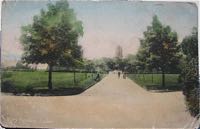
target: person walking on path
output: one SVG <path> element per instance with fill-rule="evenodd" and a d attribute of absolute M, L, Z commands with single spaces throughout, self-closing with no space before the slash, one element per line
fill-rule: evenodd
<path fill-rule="evenodd" d="M 120 71 L 118 71 L 118 78 L 120 78 Z"/>
<path fill-rule="evenodd" d="M 123 75 L 123 79 L 126 79 L 126 72 L 124 72 Z"/>
<path fill-rule="evenodd" d="M 95 81 L 99 81 L 100 79 L 100 74 L 98 72 L 97 75 L 95 79 Z"/>

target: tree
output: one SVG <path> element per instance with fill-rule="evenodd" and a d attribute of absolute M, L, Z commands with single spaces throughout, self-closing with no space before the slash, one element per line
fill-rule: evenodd
<path fill-rule="evenodd" d="M 108 70 L 108 68 L 105 62 L 104 58 L 99 58 L 101 59 L 94 59 L 93 62 L 95 66 L 96 71 L 99 72 L 107 72 Z"/>
<path fill-rule="evenodd" d="M 115 63 L 114 59 L 105 57 L 101 59 L 103 60 L 103 61 L 106 66 L 106 70 L 109 71 L 111 71 L 115 69 Z"/>
<path fill-rule="evenodd" d="M 48 78 L 48 85 L 49 89 L 52 89 L 52 72 L 53 66 L 58 65 L 71 65 L 75 63 L 79 59 L 81 59 L 82 53 L 81 48 L 78 44 L 78 37 L 83 35 L 83 29 L 81 21 L 77 20 L 73 9 L 69 8 L 69 3 L 65 0 L 61 0 L 63 1 L 58 1 L 54 4 L 47 4 L 47 10 L 42 9 L 39 15 L 35 15 L 33 18 L 33 23 L 22 27 L 21 43 L 23 44 L 24 52 L 22 58 L 23 61 L 29 64 L 36 64 L 40 63 L 44 64 L 48 64 L 49 77 Z"/>
<path fill-rule="evenodd" d="M 114 59 L 109 58 L 106 62 L 106 64 L 111 72 L 112 71 L 115 69 L 115 64 Z"/>
<path fill-rule="evenodd" d="M 124 71 L 131 73 L 136 73 L 137 72 L 136 67 L 136 56 L 135 55 L 129 54 L 124 60 L 125 64 Z"/>
<path fill-rule="evenodd" d="M 193 58 L 198 58 L 198 32 L 196 27 L 194 27 L 192 31 L 192 34 L 188 36 L 186 36 L 183 40 L 181 44 L 182 52 L 186 55 L 186 59 L 189 60 Z"/>
<path fill-rule="evenodd" d="M 179 52 L 180 50 L 178 46 L 177 33 L 171 30 L 170 26 L 168 26 L 162 25 L 157 16 L 155 15 L 153 18 L 152 25 L 147 27 L 147 31 L 144 32 L 144 39 L 142 39 L 140 40 L 141 46 L 139 51 L 137 55 L 138 61 L 141 65 L 142 69 L 152 69 L 154 68 L 162 72 L 162 86 L 165 86 L 165 74 L 166 72 L 171 70 L 172 69 L 177 69 L 177 67 L 179 63 L 180 54 Z"/>
<path fill-rule="evenodd" d="M 15 68 L 18 69 L 31 69 L 27 64 L 23 64 L 21 61 L 17 61 Z"/>
<path fill-rule="evenodd" d="M 146 40 L 141 39 L 140 42 L 140 47 L 137 54 L 136 55 L 136 62 L 135 62 L 137 66 L 137 72 L 147 72 L 145 71 L 149 68 L 148 65 L 148 64 L 152 63 L 148 60 L 150 57 L 149 46 L 148 42 L 144 41 Z"/>
<path fill-rule="evenodd" d="M 193 28 L 193 31 L 191 35 L 185 37 L 182 42 L 181 45 L 182 51 L 185 56 L 185 61 L 183 66 L 182 67 L 182 77 L 184 78 L 184 82 L 183 93 L 185 96 L 187 107 L 189 110 L 192 116 L 195 116 L 199 114 L 199 85 L 198 76 L 199 78 L 198 69 L 198 33 L 197 28 Z"/>
<path fill-rule="evenodd" d="M 95 71 L 95 67 L 93 62 L 90 60 L 85 59 L 84 62 L 84 67 L 87 73 L 88 72 L 94 72 Z"/>

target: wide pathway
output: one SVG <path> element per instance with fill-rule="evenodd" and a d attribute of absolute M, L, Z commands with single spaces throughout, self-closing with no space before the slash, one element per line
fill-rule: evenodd
<path fill-rule="evenodd" d="M 158 127 L 177 128 L 186 126 L 191 123 L 193 119 L 186 110 L 184 102 L 184 97 L 181 92 L 174 92 L 156 93 L 150 92 L 145 90 L 129 79 L 127 77 L 126 79 L 118 78 L 116 74 L 109 74 L 101 81 L 95 85 L 91 88 L 81 94 L 72 96 L 39 97 L 39 96 L 32 97 L 26 96 L 21 96 L 1 95 L 1 122 L 4 126 L 25 127 L 60 127 L 58 128 L 67 127 L 82 127 L 105 128 L 147 128 Z"/>

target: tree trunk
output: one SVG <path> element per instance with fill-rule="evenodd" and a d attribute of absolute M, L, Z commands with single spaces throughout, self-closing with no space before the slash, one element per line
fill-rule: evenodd
<path fill-rule="evenodd" d="M 87 78 L 87 72 L 85 72 L 85 78 Z"/>
<path fill-rule="evenodd" d="M 74 86 L 76 83 L 76 74 L 74 69 Z"/>
<path fill-rule="evenodd" d="M 152 84 L 153 82 L 153 72 L 152 74 Z"/>
<path fill-rule="evenodd" d="M 143 78 L 143 81 L 145 81 L 144 73 L 142 74 Z"/>
<path fill-rule="evenodd" d="M 162 70 L 162 87 L 165 87 L 165 72 L 166 71 Z"/>
<path fill-rule="evenodd" d="M 48 82 L 48 87 L 50 91 L 52 88 L 52 67 L 54 66 L 50 65 L 49 66 L 49 70 L 48 73 L 49 71 Z"/>

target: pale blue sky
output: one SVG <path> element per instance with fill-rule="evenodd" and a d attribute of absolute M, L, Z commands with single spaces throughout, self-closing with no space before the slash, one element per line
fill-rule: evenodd
<path fill-rule="evenodd" d="M 84 52 L 84 57 L 88 58 L 113 57 L 115 53 L 116 46 L 120 44 L 123 48 L 124 55 L 131 54 L 136 54 L 139 46 L 139 38 L 142 38 L 143 34 L 147 26 L 151 24 L 152 16 L 156 14 L 159 18 L 162 23 L 166 25 L 170 25 L 174 31 L 178 33 L 179 42 L 183 37 L 190 34 L 193 26 L 197 26 L 197 9 L 195 5 L 187 3 L 163 2 L 148 2 L 114 1 L 95 2 L 89 1 L 70 1 L 70 7 L 73 8 L 77 15 L 78 19 L 82 21 L 84 29 L 84 34 L 82 38 L 81 37 L 78 43 L 82 45 Z M 20 34 L 20 27 L 29 23 L 31 23 L 33 16 L 39 13 L 40 9 L 46 7 L 46 4 L 50 1 L 19 1 L 15 2 L 10 1 L 5 3 L 2 8 L 2 37 L 3 41 L 2 46 L 2 59 L 8 61 L 14 61 L 21 58 L 22 50 L 19 40 Z"/>

